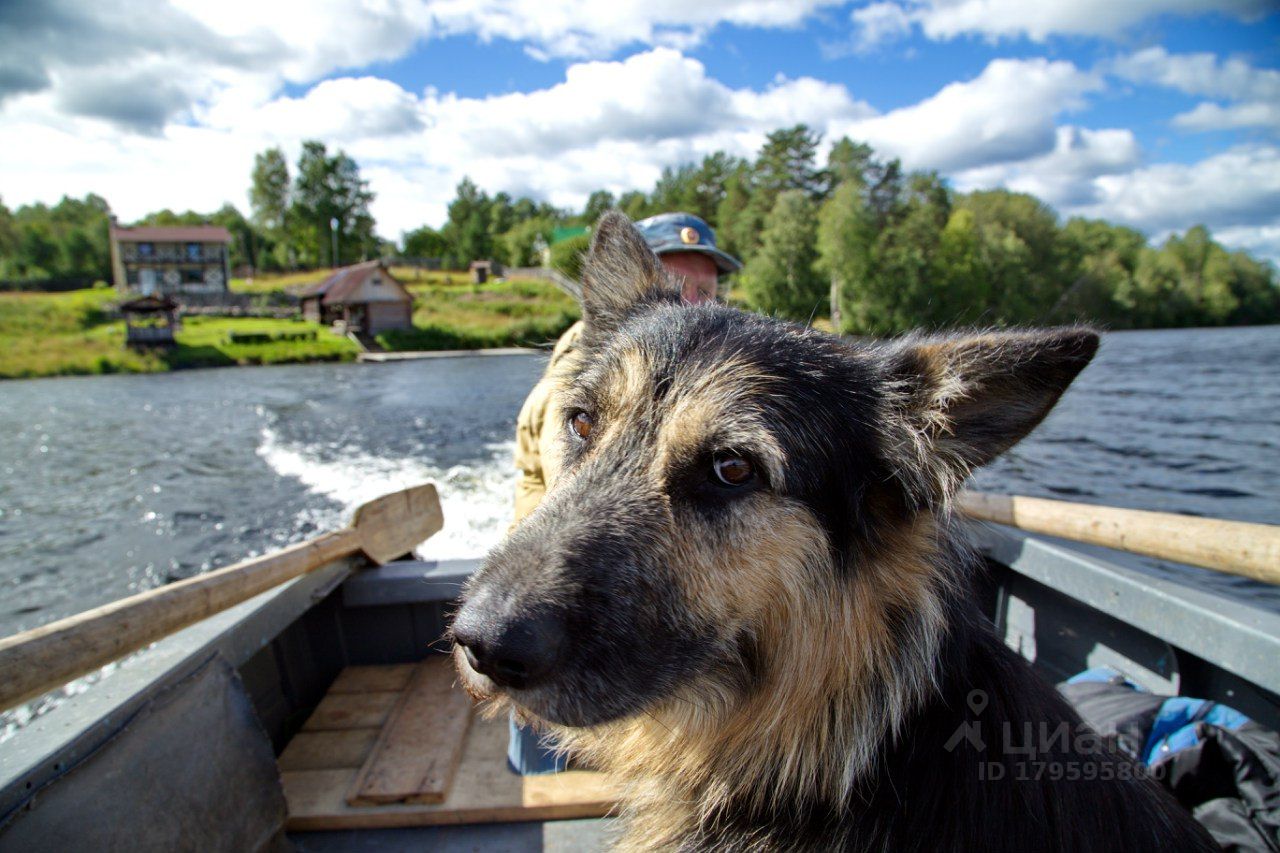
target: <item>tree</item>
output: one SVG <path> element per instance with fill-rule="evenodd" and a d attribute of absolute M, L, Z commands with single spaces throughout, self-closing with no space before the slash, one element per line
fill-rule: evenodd
<path fill-rule="evenodd" d="M 437 231 L 425 225 L 417 229 L 407 232 L 403 235 L 401 251 L 404 256 L 411 258 L 443 258 L 448 250 L 447 240 Z"/>
<path fill-rule="evenodd" d="M 493 253 L 492 240 L 488 227 L 491 199 L 468 178 L 464 177 L 457 186 L 455 198 L 448 207 L 448 219 L 442 231 L 449 245 L 448 266 L 460 267 L 476 260 L 491 258 Z"/>
<path fill-rule="evenodd" d="M 1000 190 L 970 193 L 959 200 L 960 206 L 973 212 L 975 224 L 981 239 L 983 260 L 990 276 L 992 319 L 1000 323 L 1024 323 L 1043 322 L 1075 276 L 1070 263 L 1070 254 L 1059 239 L 1059 229 L 1056 213 L 1033 195 Z"/>
<path fill-rule="evenodd" d="M 554 227 L 553 220 L 539 217 L 526 220 L 516 225 L 499 240 L 501 248 L 502 262 L 511 266 L 534 266 L 541 265 L 542 259 L 537 252 L 538 244 L 549 245 Z"/>
<path fill-rule="evenodd" d="M 617 207 L 630 218 L 634 221 L 642 219 L 650 215 L 650 206 L 645 193 L 638 191 L 630 191 L 618 197 Z"/>
<path fill-rule="evenodd" d="M 690 163 L 686 163 L 675 167 L 665 167 L 650 196 L 650 208 L 657 213 L 662 213 L 682 211 L 693 212 L 689 209 L 697 206 L 698 168 Z"/>
<path fill-rule="evenodd" d="M 358 164 L 341 150 L 330 156 L 322 142 L 312 140 L 304 142 L 298 165 L 287 219 L 290 237 L 302 261 L 314 265 L 338 266 L 343 262 L 361 259 L 376 251 L 377 243 L 374 233 L 374 221 L 369 209 L 374 196 L 360 175 Z M 333 224 L 336 220 L 338 255 L 333 255 Z"/>
<path fill-rule="evenodd" d="M 590 235 L 584 234 L 564 239 L 551 246 L 551 266 L 576 281 L 581 278 L 582 264 L 590 245 Z"/>
<path fill-rule="evenodd" d="M 268 234 L 277 237 L 283 234 L 290 200 L 290 179 L 288 167 L 283 150 L 276 146 L 255 155 L 254 165 L 251 177 L 250 199 L 253 223 Z"/>
<path fill-rule="evenodd" d="M 605 190 L 597 190 L 590 195 L 586 203 L 582 216 L 585 225 L 592 225 L 606 212 L 614 207 L 615 203 L 613 194 Z"/>
<path fill-rule="evenodd" d="M 736 187 L 726 184 L 726 198 L 731 193 L 744 194 L 748 197 L 745 204 L 731 216 L 729 221 L 720 219 L 721 228 L 727 232 L 728 241 L 742 257 L 748 261 L 761 242 L 761 230 L 779 195 L 789 190 L 798 190 L 816 202 L 824 197 L 829 187 L 829 178 L 826 171 L 816 167 L 816 149 L 821 137 L 800 123 L 791 128 L 777 130 L 769 134 L 750 172 L 739 177 L 740 186 Z M 736 198 L 732 206 L 741 203 Z"/>
<path fill-rule="evenodd" d="M 819 210 L 817 236 L 818 268 L 830 282 L 829 303 L 833 327 L 839 332 L 844 329 L 841 307 L 843 299 L 842 293 L 862 286 L 870 272 L 871 252 L 876 236 L 875 219 L 865 199 L 861 174 L 847 173 L 847 178 L 839 184 Z"/>
<path fill-rule="evenodd" d="M 951 213 L 949 194 L 938 177 L 930 173 L 914 173 L 892 220 L 877 232 L 868 256 L 865 276 L 857 286 L 842 289 L 842 328 L 858 333 L 879 335 L 898 332 L 921 325 L 947 325 L 951 320 L 948 307 L 937 300 L 940 284 L 940 262 L 943 230 L 949 222 Z"/>
<path fill-rule="evenodd" d="M 828 295 L 828 288 L 815 267 L 817 256 L 815 245 L 817 220 L 815 204 L 803 190 L 791 189 L 781 193 L 765 222 L 760 249 L 743 271 L 744 293 L 752 306 L 763 313 L 798 320 L 807 321 L 821 309 Z"/>
<path fill-rule="evenodd" d="M 741 162 L 725 180 L 725 191 L 716 208 L 717 241 L 720 248 L 741 259 L 746 257 L 748 247 L 754 244 L 756 226 L 748 209 L 751 200 L 750 181 L 750 166 Z"/>

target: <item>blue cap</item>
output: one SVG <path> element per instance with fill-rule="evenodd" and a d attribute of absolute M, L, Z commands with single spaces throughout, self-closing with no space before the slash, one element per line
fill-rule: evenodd
<path fill-rule="evenodd" d="M 721 274 L 734 272 L 742 268 L 742 263 L 717 247 L 714 232 L 707 223 L 697 216 L 681 212 L 656 215 L 639 221 L 634 224 L 656 255 L 680 252 L 696 252 L 705 254 L 712 258 Z"/>

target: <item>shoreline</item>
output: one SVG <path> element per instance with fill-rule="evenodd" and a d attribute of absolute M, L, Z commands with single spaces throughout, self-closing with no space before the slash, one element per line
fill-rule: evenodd
<path fill-rule="evenodd" d="M 186 366 L 172 366 L 166 369 L 142 371 L 124 370 L 93 372 L 67 372 L 28 376 L 0 377 L 0 386 L 9 383 L 40 380 L 81 379 L 120 376 L 161 376 L 209 370 L 222 370 L 236 368 L 262 368 L 317 364 L 382 364 L 420 360 L 494 356 L 536 355 L 550 352 L 550 343 L 547 348 L 533 347 L 508 347 L 444 350 L 396 351 L 377 353 L 362 352 L 350 358 L 319 358 L 275 361 L 263 363 L 254 362 L 226 364 L 197 364 Z"/>

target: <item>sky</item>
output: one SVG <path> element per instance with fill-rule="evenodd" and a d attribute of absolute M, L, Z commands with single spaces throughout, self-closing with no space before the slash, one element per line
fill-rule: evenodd
<path fill-rule="evenodd" d="M 1280 0 L 709 0 L 575 2 L 562 0 L 0 0 L 0 198 L 9 206 L 97 192 L 125 222 L 162 208 L 212 211 L 228 201 L 245 211 L 254 153 L 279 144 L 294 163 L 304 139 L 319 139 L 354 156 L 376 196 L 372 208 L 381 235 L 393 239 L 420 225 L 440 226 L 459 179 L 467 175 L 481 187 L 579 209 L 591 190 L 650 190 L 663 167 L 697 160 L 716 150 L 753 157 L 769 131 L 802 122 L 824 134 L 824 148 L 846 134 L 913 168 L 938 170 L 960 191 L 999 187 L 1036 194 L 1064 216 L 1100 217 L 1136 227 L 1154 240 L 1205 223 L 1222 242 L 1280 263 Z"/>

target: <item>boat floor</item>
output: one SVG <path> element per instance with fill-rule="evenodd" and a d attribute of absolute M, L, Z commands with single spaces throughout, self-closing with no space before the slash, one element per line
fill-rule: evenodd
<path fill-rule="evenodd" d="M 465 824 L 520 823 L 521 827 L 453 827 L 431 843 L 446 843 L 453 837 L 467 849 L 491 847 L 483 838 L 515 844 L 511 849 L 552 849 L 545 842 L 558 838 L 555 849 L 577 849 L 573 837 L 594 837 L 587 847 L 595 847 L 603 822 L 581 822 L 579 827 L 538 826 L 541 821 L 602 817 L 613 807 L 614 795 L 602 774 L 579 770 L 541 776 L 520 777 L 509 769 L 506 758 L 508 731 L 506 720 L 472 719 L 471 703 L 453 683 L 454 674 L 446 658 L 436 657 L 418 664 L 349 667 L 340 674 L 304 726 L 282 752 L 279 761 L 289 813 L 286 828 L 292 834 L 318 830 L 390 830 L 400 828 Z M 397 836 L 416 846 L 426 839 L 419 833 L 360 833 L 359 849 L 374 835 L 387 835 L 388 849 L 395 849 Z M 305 850 L 354 849 L 309 833 L 296 837 Z"/>

